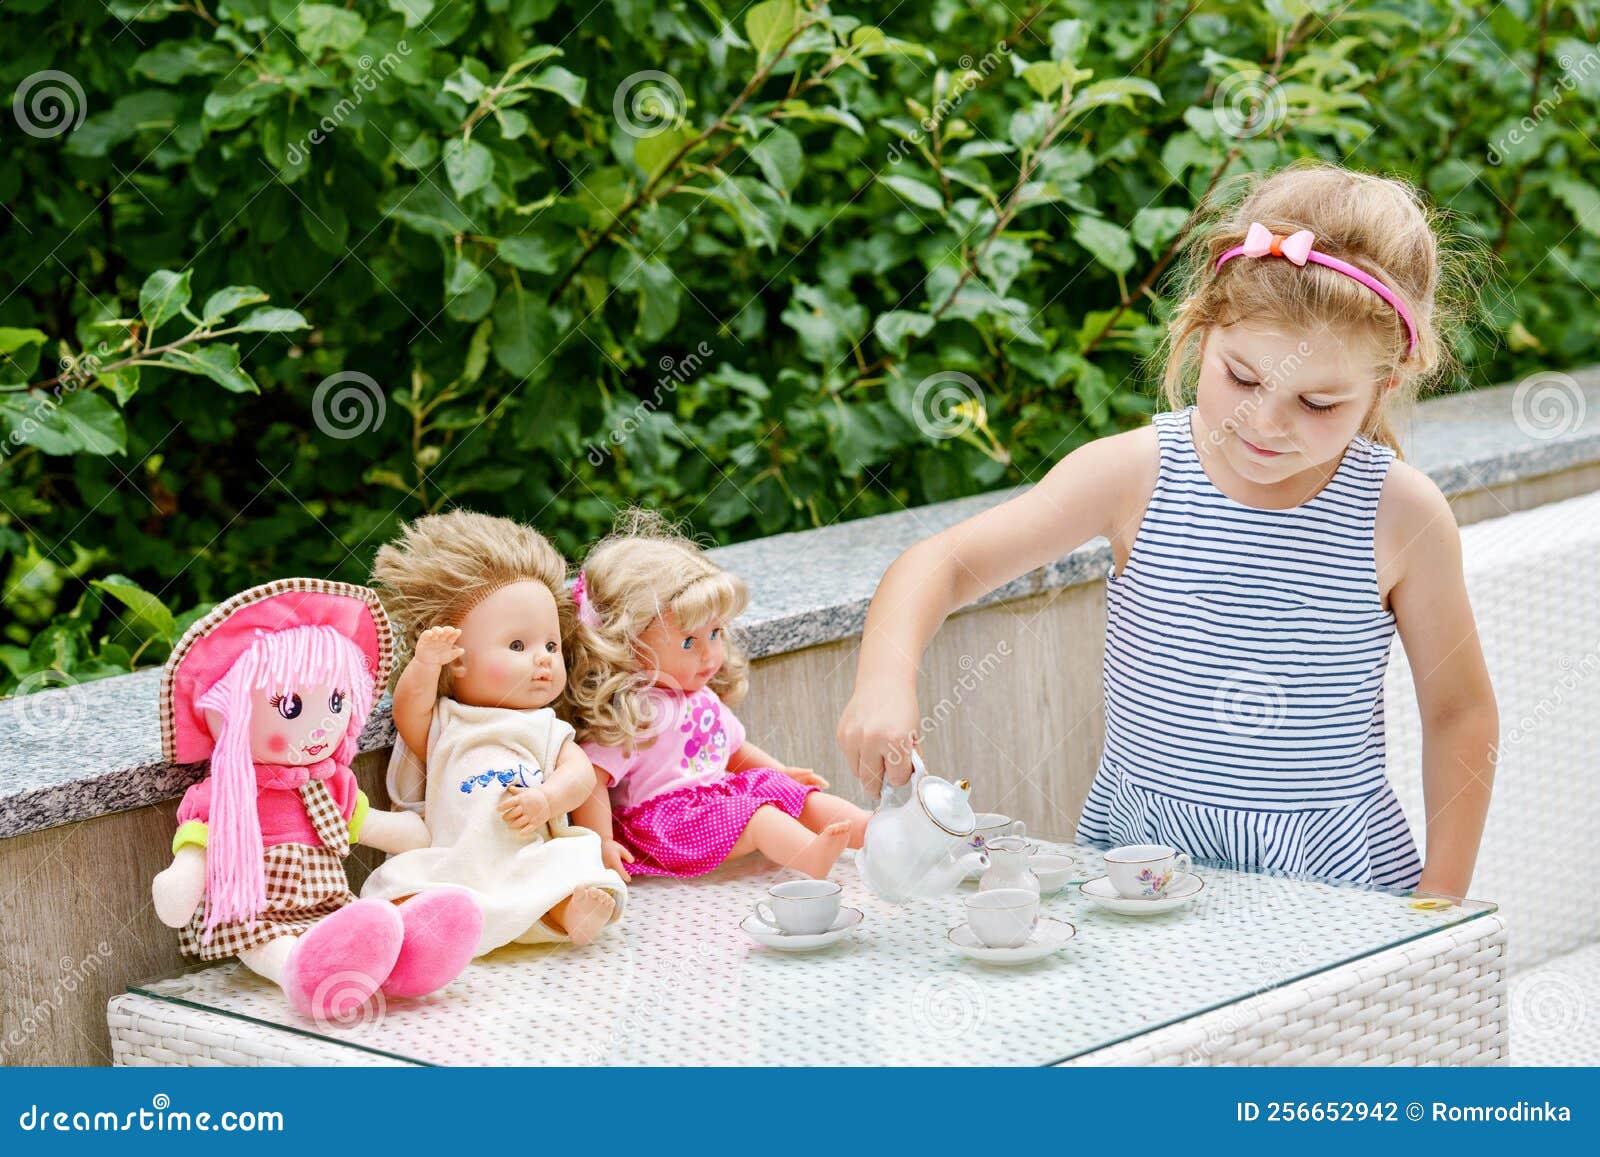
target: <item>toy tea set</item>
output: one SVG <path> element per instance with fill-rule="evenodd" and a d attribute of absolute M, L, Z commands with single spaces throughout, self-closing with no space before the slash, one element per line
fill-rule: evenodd
<path fill-rule="evenodd" d="M 1025 964 L 1048 957 L 1072 939 L 1077 930 L 1072 923 L 1041 914 L 1041 899 L 1068 886 L 1076 862 L 1068 855 L 1040 852 L 1025 837 L 1024 825 L 1000 813 L 974 813 L 968 801 L 969 783 L 953 783 L 928 773 L 920 757 L 913 752 L 913 777 L 897 788 L 885 783 L 879 806 L 868 822 L 864 845 L 856 854 L 856 868 L 865 886 L 879 898 L 894 904 L 942 898 L 970 879 L 977 879 L 977 891 L 964 899 L 965 921 L 948 931 L 949 944 L 968 957 L 990 964 Z M 1104 854 L 1105 875 L 1079 883 L 1078 892 L 1108 911 L 1126 915 L 1151 915 L 1183 906 L 1204 888 L 1189 856 L 1165 845 L 1147 844 L 1115 848 Z M 774 885 L 739 926 L 747 935 L 769 949 L 790 952 L 810 951 L 836 943 L 864 921 L 863 911 L 842 905 L 842 887 L 829 880 L 794 880 Z"/>

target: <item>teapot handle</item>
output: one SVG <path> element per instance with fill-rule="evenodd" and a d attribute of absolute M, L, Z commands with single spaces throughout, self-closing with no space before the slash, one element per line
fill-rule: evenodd
<path fill-rule="evenodd" d="M 894 807 L 899 806 L 908 800 L 916 782 L 928 772 L 919 753 L 913 747 L 911 754 L 913 773 L 904 784 L 897 787 L 891 787 L 886 775 L 882 782 L 879 803 L 880 807 Z"/>

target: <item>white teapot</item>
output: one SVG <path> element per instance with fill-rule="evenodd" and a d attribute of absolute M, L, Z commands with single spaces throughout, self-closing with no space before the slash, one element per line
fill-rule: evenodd
<path fill-rule="evenodd" d="M 968 840 L 975 828 L 975 818 L 967 797 L 970 785 L 964 780 L 956 784 L 929 774 L 918 753 L 912 752 L 913 774 L 904 786 L 890 787 L 886 778 L 878 808 L 869 819 L 862 848 L 856 852 L 856 867 L 864 883 L 875 895 L 893 904 L 913 899 L 933 899 L 953 892 L 970 869 Z"/>

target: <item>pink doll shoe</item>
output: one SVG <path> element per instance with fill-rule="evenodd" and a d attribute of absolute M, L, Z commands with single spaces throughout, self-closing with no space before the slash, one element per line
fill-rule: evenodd
<path fill-rule="evenodd" d="M 414 997 L 434 992 L 455 979 L 475 955 L 483 927 L 483 914 L 466 889 L 441 887 L 410 897 L 395 907 L 403 923 L 404 939 L 392 970 L 381 985 L 382 992 L 388 997 Z"/>
<path fill-rule="evenodd" d="M 300 1013 L 321 1020 L 347 1020 L 372 996 L 391 973 L 400 954 L 405 932 L 403 921 L 395 906 L 385 901 L 363 899 L 352 902 L 319 922 L 299 939 L 285 964 L 281 984 L 292 1006 Z"/>

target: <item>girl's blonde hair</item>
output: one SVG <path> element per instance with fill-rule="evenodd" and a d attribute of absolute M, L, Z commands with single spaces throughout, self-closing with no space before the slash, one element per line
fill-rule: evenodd
<path fill-rule="evenodd" d="M 657 617 L 669 611 L 676 626 L 688 633 L 712 623 L 730 624 L 749 604 L 744 580 L 717 566 L 688 538 L 655 512 L 635 508 L 621 514 L 609 535 L 590 550 L 582 568 L 587 611 L 575 617 L 566 644 L 569 662 L 565 715 L 575 727 L 579 739 L 632 752 L 667 720 L 659 719 L 651 702 L 652 672 L 641 664 L 640 637 Z M 748 658 L 730 631 L 724 631 L 725 662 L 709 685 L 729 706 L 739 703 L 748 687 Z"/>
<path fill-rule="evenodd" d="M 396 630 L 397 660 L 392 669 L 397 677 L 421 632 L 435 626 L 457 626 L 478 603 L 506 585 L 520 581 L 535 581 L 547 587 L 555 599 L 563 635 L 569 630 L 574 605 L 564 583 L 567 566 L 565 559 L 540 532 L 511 520 L 458 509 L 448 513 L 423 517 L 403 526 L 397 539 L 378 550 L 372 576 Z M 440 674 L 439 694 L 448 695 L 452 691 L 447 667 Z"/>
<path fill-rule="evenodd" d="M 1367 336 L 1380 352 L 1378 383 L 1397 377 L 1396 386 L 1379 392 L 1359 432 L 1400 452 L 1393 415 L 1453 367 L 1446 337 L 1467 310 L 1456 294 L 1468 253 L 1442 247 L 1435 225 L 1443 215 L 1429 208 L 1408 181 L 1360 173 L 1321 161 L 1302 161 L 1268 175 L 1248 174 L 1222 187 L 1198 209 L 1175 274 L 1177 304 L 1158 356 L 1162 359 L 1161 394 L 1170 409 L 1186 406 L 1203 340 L 1211 328 L 1258 320 Z M 1368 287 L 1345 275 L 1310 262 L 1301 268 L 1282 258 L 1234 258 L 1217 271 L 1216 260 L 1227 250 L 1243 242 L 1251 222 L 1259 222 L 1279 236 L 1310 229 L 1316 249 L 1354 265 L 1383 282 L 1408 306 L 1417 327 L 1416 349 L 1407 357 L 1408 331 L 1396 310 Z"/>

